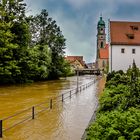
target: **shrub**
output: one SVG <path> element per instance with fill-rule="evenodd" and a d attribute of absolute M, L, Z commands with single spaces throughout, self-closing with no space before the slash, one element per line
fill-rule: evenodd
<path fill-rule="evenodd" d="M 100 106 L 96 115 L 96 120 L 87 130 L 87 140 L 139 140 L 140 138 L 140 127 L 139 129 L 140 123 L 140 109 L 139 111 L 140 105 L 140 81 L 139 77 L 140 73 L 134 62 L 131 69 L 130 67 L 126 74 L 121 71 L 113 72 L 108 74 L 107 77 L 104 93 L 100 99 Z"/>
<path fill-rule="evenodd" d="M 95 122 L 88 128 L 87 139 L 88 140 L 136 140 L 140 139 L 140 130 L 139 125 L 140 127 L 140 110 L 134 108 L 130 108 L 128 111 L 124 112 L 117 111 L 113 111 L 109 113 L 100 114 L 97 118 Z"/>

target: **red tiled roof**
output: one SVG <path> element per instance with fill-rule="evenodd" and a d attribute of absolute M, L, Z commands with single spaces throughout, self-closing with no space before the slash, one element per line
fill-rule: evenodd
<path fill-rule="evenodd" d="M 108 47 L 109 49 L 108 44 L 106 44 L 105 48 L 100 48 L 99 53 L 100 59 L 108 59 L 109 57 L 109 51 Z"/>
<path fill-rule="evenodd" d="M 83 56 L 68 56 L 64 58 L 71 63 L 76 61 L 77 59 L 81 64 L 83 66 L 85 66 L 85 62 L 83 60 Z"/>
<path fill-rule="evenodd" d="M 128 22 L 124 21 L 126 22 L 122 21 L 110 21 L 110 30 L 111 44 L 116 45 L 140 45 L 140 22 Z"/>
<path fill-rule="evenodd" d="M 66 58 L 69 60 L 78 60 L 83 61 L 83 56 L 67 56 Z"/>

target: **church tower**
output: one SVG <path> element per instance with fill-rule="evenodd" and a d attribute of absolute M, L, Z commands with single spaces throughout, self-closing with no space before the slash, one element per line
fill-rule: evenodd
<path fill-rule="evenodd" d="M 105 23 L 103 19 L 102 20 L 102 16 L 101 15 L 97 25 L 97 48 L 96 63 L 96 68 L 97 68 L 103 71 L 108 71 L 108 63 L 109 55 L 109 51 L 108 47 L 109 48 L 108 44 L 106 44 L 106 38 L 105 27 Z"/>
<path fill-rule="evenodd" d="M 100 16 L 100 20 L 98 21 L 97 28 L 97 59 L 99 59 L 100 55 L 99 57 L 99 52 L 100 48 L 105 48 L 106 43 L 106 39 L 105 28 L 105 23 L 103 19 L 102 20 L 102 16 Z"/>

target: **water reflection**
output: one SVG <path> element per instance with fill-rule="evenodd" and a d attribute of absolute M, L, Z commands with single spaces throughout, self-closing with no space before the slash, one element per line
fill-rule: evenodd
<path fill-rule="evenodd" d="M 76 140 L 80 139 L 95 109 L 96 99 L 96 85 L 95 85 L 76 95 L 71 99 L 67 99 L 64 103 L 58 102 L 57 104 L 53 104 L 53 109 L 49 111 L 46 111 L 37 115 L 35 120 L 32 120 L 23 124 L 19 125 L 8 131 L 4 132 L 4 140 Z M 76 87 L 76 77 L 71 77 L 66 80 L 62 80 L 45 82 L 41 82 L 29 85 L 20 86 L 0 87 L 0 92 L 1 90 L 0 97 L 0 118 L 10 115 L 24 108 L 27 108 L 39 103 L 49 98 L 56 96 L 65 91 L 69 88 L 73 88 Z M 79 84 L 87 83 L 91 77 L 80 77 Z"/>

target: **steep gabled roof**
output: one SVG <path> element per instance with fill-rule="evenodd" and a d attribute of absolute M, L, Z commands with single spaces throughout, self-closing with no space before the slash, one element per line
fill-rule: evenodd
<path fill-rule="evenodd" d="M 83 56 L 67 56 L 67 58 L 66 56 L 67 60 L 76 60 L 83 61 Z"/>
<path fill-rule="evenodd" d="M 83 56 L 68 56 L 64 58 L 71 63 L 75 62 L 76 60 L 80 62 L 82 66 L 86 67 L 85 66 L 85 62 L 83 60 Z"/>
<path fill-rule="evenodd" d="M 118 21 L 110 21 L 110 34 L 111 44 L 114 45 L 140 45 L 140 22 L 134 22 Z"/>

